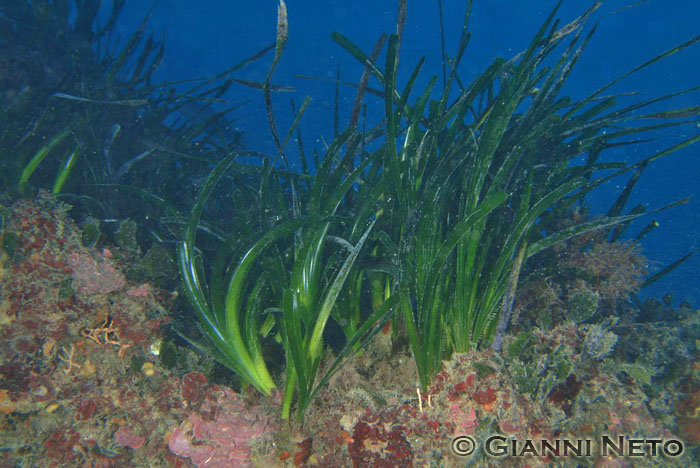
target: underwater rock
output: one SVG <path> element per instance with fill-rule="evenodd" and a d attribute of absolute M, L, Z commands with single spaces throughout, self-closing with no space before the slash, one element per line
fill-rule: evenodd
<path fill-rule="evenodd" d="M 127 447 L 135 450 L 140 448 L 145 442 L 145 437 L 131 433 L 123 426 L 117 430 L 114 436 L 114 442 L 122 446 Z"/>
<path fill-rule="evenodd" d="M 67 257 L 67 262 L 72 270 L 73 285 L 75 290 L 80 293 L 88 295 L 97 294 L 105 294 L 120 290 L 126 285 L 125 278 L 111 263 L 106 257 L 98 261 L 92 255 L 82 252 L 73 252 Z"/>
<path fill-rule="evenodd" d="M 618 340 L 618 336 L 607 329 L 609 327 L 604 327 L 598 324 L 592 324 L 592 325 L 585 327 L 585 336 L 583 346 L 584 350 L 592 357 L 595 359 L 602 359 L 609 355 L 613 350 Z"/>
<path fill-rule="evenodd" d="M 173 431 L 168 442 L 169 450 L 176 455 L 189 458 L 198 468 L 209 467 L 253 467 L 254 450 L 271 444 L 271 432 L 277 429 L 277 425 L 272 418 L 265 416 L 265 410 L 247 405 L 240 396 L 228 388 L 210 385 L 205 399 L 202 403 L 199 413 L 191 412 L 189 418 Z"/>
<path fill-rule="evenodd" d="M 571 294 L 567 303 L 567 314 L 570 319 L 576 323 L 582 323 L 593 317 L 597 311 L 599 302 L 599 296 L 597 292 L 586 289 L 581 289 Z"/>
<path fill-rule="evenodd" d="M 137 251 L 139 247 L 137 239 L 137 235 L 138 225 L 134 220 L 126 219 L 120 222 L 114 237 L 118 246 L 127 251 Z"/>
<path fill-rule="evenodd" d="M 357 468 L 371 466 L 387 468 L 394 467 L 413 467 L 413 456 L 410 445 L 406 438 L 406 428 L 395 421 L 398 413 L 395 409 L 377 414 L 369 412 L 356 424 L 352 434 L 352 440 L 348 448 L 353 467 Z"/>
<path fill-rule="evenodd" d="M 155 376 L 148 377 L 128 364 L 151 357 L 150 345 L 163 337 L 162 324 L 168 320 L 161 312 L 164 307 L 159 301 L 168 296 L 161 290 L 151 287 L 148 295 L 129 295 L 118 290 L 87 296 L 64 285 L 74 282 L 75 271 L 70 264 L 85 266 L 82 275 L 106 265 L 109 278 L 92 278 L 87 292 L 104 291 L 127 284 L 117 266 L 81 244 L 79 228 L 67 217 L 68 207 L 46 194 L 37 200 L 18 200 L 4 217 L 4 228 L 17 235 L 17 245 L 12 259 L 0 267 L 11 274 L 0 274 L 0 381 L 0 425 L 7 430 L 0 431 L 6 450 L 0 466 L 175 466 L 162 462 L 171 456 L 163 439 L 168 428 L 187 417 L 187 410 L 183 408 L 179 377 L 157 364 Z"/>

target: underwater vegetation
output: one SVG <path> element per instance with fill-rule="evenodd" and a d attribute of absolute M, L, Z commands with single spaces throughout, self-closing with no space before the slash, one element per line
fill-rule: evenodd
<path fill-rule="evenodd" d="M 246 65 L 265 53 L 269 47 L 213 78 L 156 83 L 153 77 L 165 54 L 165 41 L 148 32 L 149 12 L 130 35 L 121 38 L 117 27 L 126 2 L 122 0 L 46 1 L 2 1 L 0 11 L 0 182 L 14 197 L 32 195 L 38 188 L 50 190 L 72 204 L 81 217 L 112 221 L 100 227 L 111 234 L 118 230 L 118 224 L 127 219 L 139 220 L 142 232 L 151 231 L 150 237 L 141 234 L 140 243 L 153 244 L 178 236 L 183 219 L 178 210 L 189 208 L 195 191 L 186 189 L 209 172 L 211 165 L 233 150 L 242 151 L 241 136 L 232 126 L 231 112 L 243 104 L 229 101 L 226 93 L 235 81 L 225 79 L 226 73 Z M 148 213 L 138 207 L 148 206 Z"/>
<path fill-rule="evenodd" d="M 700 140 L 696 134 L 632 163 L 600 158 L 607 148 L 643 146 L 645 134 L 674 126 L 692 126 L 700 111 L 697 106 L 644 114 L 645 108 L 695 90 L 691 89 L 623 105 L 617 104 L 621 95 L 604 93 L 625 78 L 699 41 L 698 36 L 649 60 L 577 101 L 564 94 L 563 87 L 596 28 L 588 24 L 599 2 L 568 24 L 560 25 L 555 8 L 525 50 L 510 59 L 498 58 L 470 83 L 460 79 L 459 65 L 469 41 L 468 22 L 472 2 L 468 2 L 460 45 L 450 62 L 441 88 L 435 75 L 425 89 L 413 89 L 424 61 L 415 65 L 402 87 L 398 82 L 398 54 L 406 2 L 399 2 L 398 34 L 381 37 L 370 55 L 337 32 L 331 38 L 365 67 L 348 128 L 338 134 L 322 155 L 307 161 L 301 145 L 303 172 L 293 174 L 286 161 L 287 146 L 304 111 L 303 104 L 283 139 L 274 116 L 268 85 L 288 37 L 285 2 L 280 2 L 275 56 L 262 89 L 278 156 L 263 163 L 245 211 L 249 223 L 237 223 L 215 253 L 198 254 L 195 236 L 207 198 L 235 160 L 235 153 L 220 162 L 201 188 L 179 249 L 179 263 L 186 294 L 195 311 L 206 341 L 197 342 L 263 394 L 270 394 L 278 385 L 268 367 L 284 355 L 283 418 L 289 418 L 294 397 L 299 420 L 314 396 L 347 357 L 363 348 L 381 328 L 390 326 L 393 343 L 408 343 L 418 371 L 418 386 L 425 392 L 444 361 L 453 354 L 490 347 L 499 352 L 512 315 L 521 272 L 531 272 L 540 253 L 583 235 L 598 236 L 598 249 L 612 251 L 618 248 L 614 242 L 644 210 L 625 207 L 635 184 L 650 163 Z M 605 216 L 561 225 L 597 186 L 628 173 L 630 178 Z M 384 118 L 368 131 L 359 125 L 359 110 L 372 78 L 384 103 Z M 583 290 L 569 296 L 571 307 L 583 322 L 595 312 L 599 296 Z M 243 189 L 235 188 L 232 203 L 240 203 Z M 275 160 L 285 167 L 275 172 Z"/>
<path fill-rule="evenodd" d="M 280 0 L 276 42 L 211 79 L 153 84 L 153 77 L 166 47 L 146 33 L 148 16 L 124 43 L 116 39 L 115 25 L 126 1 L 41 1 L 3 1 L 0 12 L 0 102 L 0 179 L 5 190 L 0 208 L 0 420 L 0 449 L 16 466 L 223 466 L 515 466 L 521 459 L 457 458 L 449 443 L 453 437 L 503 434 L 516 439 L 619 434 L 681 438 L 687 445 L 687 457 L 663 460 L 669 466 L 690 466 L 700 450 L 698 429 L 700 316 L 688 303 L 673 309 L 671 298 L 641 300 L 636 293 L 682 263 L 692 252 L 651 275 L 638 243 L 656 225 L 654 214 L 686 200 L 649 210 L 628 204 L 635 185 L 652 162 L 698 141 L 698 106 L 675 108 L 670 101 L 697 88 L 644 98 L 625 92 L 611 94 L 624 79 L 700 41 L 693 37 L 579 99 L 566 95 L 566 83 L 595 31 L 596 4 L 568 23 L 558 21 L 558 4 L 520 54 L 495 60 L 471 80 L 463 78 L 472 3 L 467 1 L 460 46 L 439 71 L 399 60 L 407 1 L 398 1 L 397 33 L 380 37 L 370 53 L 337 31 L 330 38 L 362 67 L 346 129 L 337 121 L 333 141 L 311 151 L 301 141 L 300 122 L 308 117 L 309 97 L 297 106 L 291 124 L 276 119 L 277 91 L 292 89 L 272 82 L 289 35 L 286 5 Z M 249 153 L 230 124 L 238 106 L 226 97 L 235 84 L 261 93 L 276 154 Z M 644 153 L 648 140 L 677 127 L 680 140 L 632 162 L 609 157 L 614 147 Z M 620 190 L 602 217 L 589 215 L 589 195 L 604 183 L 623 180 Z M 265 57 L 272 62 L 260 81 L 236 78 L 238 70 Z M 558 466 L 601 466 L 626 460 L 563 458 Z M 372 99 L 381 103 L 382 115 L 372 117 L 363 109 Z M 551 466 L 551 457 L 531 457 L 529 466 Z M 174 292 L 169 281 L 180 272 L 181 288 Z M 651 215 L 639 232 L 633 221 Z M 299 156 L 301 171 L 289 163 Z"/>
<path fill-rule="evenodd" d="M 0 330 L 5 338 L 0 344 L 0 442 L 7 459 L 15 465 L 80 466 L 89 463 L 101 466 L 212 466 L 225 462 L 233 466 L 366 466 L 370 463 L 381 466 L 464 466 L 464 460 L 454 458 L 446 441 L 456 434 L 481 436 L 496 430 L 522 439 L 567 432 L 594 435 L 607 428 L 634 435 L 667 434 L 669 430 L 690 443 L 698 441 L 697 420 L 692 414 L 697 404 L 697 310 L 665 310 L 666 321 L 637 323 L 627 314 L 617 322 L 576 324 L 572 321 L 549 328 L 523 327 L 527 312 L 505 337 L 502 354 L 488 349 L 453 354 L 434 377 L 422 400 L 416 398 L 416 370 L 408 349 L 380 349 L 389 334 L 382 331 L 336 372 L 307 409 L 302 440 L 295 434 L 299 429 L 280 420 L 280 398 L 261 398 L 252 391 L 237 393 L 203 375 L 211 373 L 211 361 L 186 347 L 174 347 L 167 334 L 175 294 L 129 278 L 124 273 L 130 262 L 119 246 L 99 250 L 83 242 L 81 232 L 69 216 L 70 207 L 45 194 L 35 199 L 23 199 L 0 211 L 5 221 L 0 256 Z M 499 466 L 500 461 L 479 456 L 478 466 Z M 663 466 L 690 466 L 686 457 Z M 576 459 L 563 461 L 559 466 L 579 466 Z M 545 466 L 552 461 L 533 460 L 532 466 Z M 603 305 L 599 314 L 611 308 Z"/>

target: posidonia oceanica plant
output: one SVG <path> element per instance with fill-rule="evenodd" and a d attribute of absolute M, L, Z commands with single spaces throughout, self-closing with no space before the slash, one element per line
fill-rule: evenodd
<path fill-rule="evenodd" d="M 381 254 L 394 264 L 389 272 L 392 294 L 400 295 L 401 319 L 418 367 L 421 386 L 425 389 L 443 360 L 453 353 L 490 345 L 498 350 L 508 324 L 520 270 L 529 257 L 554 244 L 592 230 L 604 230 L 636 218 L 641 211 L 622 212 L 633 186 L 650 162 L 700 140 L 697 134 L 631 165 L 622 161 L 602 162 L 599 155 L 608 148 L 643 144 L 639 135 L 671 126 L 691 124 L 700 110 L 698 106 L 640 115 L 641 109 L 690 91 L 694 88 L 621 107 L 616 104 L 621 95 L 603 96 L 604 92 L 628 76 L 700 40 L 696 37 L 659 55 L 577 101 L 562 95 L 562 88 L 596 28 L 585 27 L 599 3 L 562 28 L 555 19 L 560 1 L 541 27 L 526 50 L 509 60 L 499 58 L 468 84 L 459 78 L 459 65 L 468 42 L 469 1 L 460 44 L 451 64 L 443 89 L 435 91 L 436 75 L 412 102 L 410 96 L 424 61 L 415 67 L 403 89 L 396 84 L 400 35 L 390 35 L 383 71 L 351 41 L 335 32 L 332 38 L 367 68 L 383 88 L 386 125 L 381 174 L 365 181 L 364 188 L 381 185 L 386 215 L 375 229 L 381 238 Z M 597 186 L 627 172 L 634 173 L 609 215 L 556 232 L 540 229 L 546 219 L 563 213 Z M 638 124 L 643 118 L 661 121 L 647 125 Z"/>
<path fill-rule="evenodd" d="M 631 189 L 649 163 L 700 140 L 697 134 L 634 163 L 601 160 L 601 153 L 608 148 L 643 144 L 642 134 L 693 123 L 700 110 L 699 106 L 643 114 L 642 109 L 692 90 L 682 91 L 623 106 L 618 104 L 621 95 L 603 95 L 624 78 L 700 40 L 695 38 L 659 55 L 577 101 L 563 94 L 564 85 L 594 31 L 587 25 L 598 4 L 561 28 L 554 9 L 526 49 L 509 60 L 498 58 L 469 83 L 459 77 L 459 67 L 469 39 L 468 20 L 472 3 L 468 2 L 461 42 L 440 90 L 435 76 L 423 90 L 414 89 L 424 61 L 417 64 L 402 87 L 398 85 L 398 55 L 401 33 L 389 36 L 383 67 L 376 65 L 380 47 L 368 55 L 338 32 L 331 37 L 365 67 L 365 76 L 357 87 L 356 110 L 361 103 L 371 75 L 379 84 L 384 106 L 383 121 L 369 131 L 359 131 L 355 111 L 347 130 L 337 135 L 321 156 L 314 154 L 315 174 L 304 160 L 302 173 L 292 172 L 285 156 L 287 145 L 303 113 L 304 105 L 284 138 L 280 138 L 270 102 L 270 78 L 286 42 L 286 12 L 281 1 L 275 59 L 262 87 L 277 155 L 266 158 L 259 169 L 253 214 L 223 241 L 212 263 L 198 252 L 195 233 L 202 227 L 200 217 L 211 192 L 233 165 L 232 156 L 218 164 L 200 189 L 178 252 L 184 287 L 212 354 L 263 394 L 270 394 L 278 385 L 269 368 L 274 356 L 284 355 L 285 373 L 282 415 L 289 418 L 294 402 L 299 421 L 315 395 L 348 356 L 361 351 L 390 317 L 393 333 L 406 336 L 417 366 L 420 386 L 426 389 L 444 359 L 454 352 L 490 346 L 498 350 L 506 332 L 521 269 L 532 256 L 555 244 L 593 230 L 611 230 L 643 215 L 639 210 L 623 211 Z M 608 215 L 559 230 L 551 221 L 582 201 L 597 186 L 628 173 L 632 175 Z M 405 0 L 399 0 L 399 10 L 405 9 Z M 278 346 L 276 354 L 267 343 Z"/>
<path fill-rule="evenodd" d="M 282 417 L 289 418 L 295 394 L 297 416 L 300 420 L 313 397 L 339 366 L 354 350 L 362 348 L 381 327 L 389 312 L 397 303 L 397 297 L 386 301 L 358 323 L 357 327 L 342 346 L 337 347 L 335 359 L 319 374 L 320 363 L 325 351 L 323 336 L 337 299 L 353 269 L 367 239 L 377 221 L 377 214 L 369 210 L 362 210 L 354 216 L 341 216 L 338 209 L 348 191 L 372 162 L 371 157 L 347 174 L 342 164 L 337 164 L 340 149 L 351 132 L 347 132 L 329 147 L 307 191 L 298 190 L 307 201 L 304 212 L 284 220 L 285 211 L 279 205 L 280 222 L 266 232 L 256 233 L 248 239 L 239 239 L 238 233 L 222 243 L 208 285 L 195 245 L 195 236 L 202 210 L 212 189 L 231 165 L 231 160 L 224 160 L 214 169 L 200 191 L 190 217 L 179 252 L 179 260 L 185 291 L 198 316 L 200 327 L 207 341 L 203 346 L 219 361 L 237 373 L 243 380 L 268 396 L 277 386 L 269 371 L 261 342 L 274 325 L 286 359 L 286 379 L 283 398 Z M 262 206 L 275 207 L 274 193 L 282 190 L 278 179 L 266 164 L 262 172 Z"/>

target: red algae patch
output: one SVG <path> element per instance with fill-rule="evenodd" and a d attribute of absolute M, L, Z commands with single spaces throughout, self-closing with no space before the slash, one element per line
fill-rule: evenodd
<path fill-rule="evenodd" d="M 171 434 L 168 443 L 170 451 L 179 456 L 189 458 L 198 468 L 227 466 L 246 467 L 253 466 L 253 447 L 261 447 L 271 443 L 271 433 L 277 428 L 273 418 L 264 416 L 265 411 L 245 404 L 241 397 L 228 388 L 209 385 L 208 396 L 202 403 L 200 413 L 190 412 L 188 419 L 175 428 Z"/>

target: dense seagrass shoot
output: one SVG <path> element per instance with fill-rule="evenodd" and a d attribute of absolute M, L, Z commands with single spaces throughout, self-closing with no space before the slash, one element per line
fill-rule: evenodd
<path fill-rule="evenodd" d="M 0 2 L 0 25 L 2 104 L 0 108 L 0 182 L 11 196 L 31 196 L 38 189 L 47 189 L 85 215 L 106 220 L 107 230 L 124 222 L 138 222 L 153 235 L 141 237 L 142 248 L 154 244 L 168 252 L 174 274 L 174 253 L 168 248 L 180 235 L 186 219 L 179 211 L 188 212 L 196 190 L 182 190 L 194 180 L 205 177 L 223 155 L 241 147 L 239 131 L 221 132 L 222 128 L 232 128 L 230 114 L 242 104 L 226 99 L 230 88 L 241 83 L 231 78 L 231 74 L 263 56 L 274 47 L 268 46 L 214 77 L 160 82 L 155 77 L 165 55 L 164 38 L 155 37 L 148 29 L 153 7 L 135 25 L 130 34 L 122 34 L 119 24 L 125 20 L 126 0 L 97 0 L 61 1 L 36 0 Z M 141 202 L 153 209 L 144 211 Z"/>
<path fill-rule="evenodd" d="M 616 237 L 631 221 L 646 213 L 637 207 L 625 211 L 632 189 L 649 163 L 700 140 L 696 134 L 632 163 L 601 158 L 606 148 L 639 146 L 648 140 L 642 135 L 666 128 L 693 124 L 700 106 L 644 114 L 643 109 L 695 90 L 690 89 L 620 106 L 621 94 L 603 95 L 624 78 L 700 40 L 695 38 L 655 57 L 577 101 L 563 94 L 566 81 L 596 29 L 588 24 L 599 3 L 565 26 L 556 21 L 557 5 L 524 51 L 509 60 L 497 58 L 469 83 L 458 75 L 469 40 L 468 23 L 472 3 L 468 2 L 461 39 L 439 89 L 435 75 L 421 91 L 415 89 L 425 61 L 417 63 L 402 87 L 398 68 L 403 16 L 399 15 L 398 33 L 381 40 L 370 55 L 338 32 L 331 37 L 365 68 L 348 127 L 310 162 L 298 137 L 303 170 L 295 173 L 287 162 L 288 144 L 309 101 L 304 102 L 284 138 L 280 138 L 271 103 L 271 77 L 288 37 L 286 9 L 281 1 L 275 57 L 264 82 L 258 87 L 263 90 L 272 136 L 279 154 L 267 157 L 244 187 L 235 180 L 235 151 L 215 167 L 199 191 L 179 248 L 179 263 L 185 291 L 206 340 L 197 344 L 266 396 L 283 386 L 282 416 L 289 418 L 294 404 L 300 421 L 316 394 L 349 356 L 363 350 L 388 319 L 396 342 L 408 342 L 417 367 L 420 387 L 426 389 L 444 359 L 455 353 L 488 346 L 499 352 L 509 323 L 520 274 L 529 260 L 546 248 L 592 230 Z M 233 231 L 222 236 L 212 262 L 198 248 L 195 233 L 210 230 L 201 223 L 205 205 L 217 184 L 232 192 L 233 212 L 245 213 Z M 558 229 L 556 222 L 602 183 L 631 174 L 607 215 Z M 380 123 L 368 131 L 359 131 L 358 112 L 371 76 L 378 84 L 384 110 Z M 285 362 L 284 385 L 270 369 L 279 360 Z M 385 52 L 383 65 L 378 65 L 381 50 Z M 399 11 L 405 11 L 406 1 L 399 1 Z"/>
<path fill-rule="evenodd" d="M 185 291 L 196 312 L 210 352 L 219 361 L 234 371 L 246 382 L 268 396 L 276 386 L 270 375 L 260 343 L 274 325 L 286 359 L 286 380 L 283 399 L 283 417 L 289 418 L 293 396 L 297 395 L 297 413 L 300 418 L 315 394 L 352 350 L 361 348 L 379 328 L 396 300 L 387 301 L 359 322 L 333 361 L 317 379 L 323 351 L 323 334 L 337 299 L 376 221 L 376 216 L 366 210 L 353 218 L 337 216 L 337 211 L 346 193 L 370 163 L 370 158 L 343 177 L 343 165 L 332 167 L 344 137 L 339 137 L 339 141 L 331 145 L 307 191 L 299 189 L 299 196 L 308 200 L 304 213 L 284 219 L 284 202 L 270 198 L 263 205 L 269 208 L 275 206 L 281 221 L 265 233 L 256 233 L 242 240 L 237 233 L 225 241 L 218 252 L 208 287 L 195 247 L 195 235 L 203 207 L 211 191 L 231 164 L 231 160 L 224 160 L 214 169 L 200 191 L 179 250 L 179 260 Z M 266 164 L 261 185 L 264 195 L 283 190 Z M 332 245 L 327 246 L 331 238 L 329 231 L 334 233 Z M 347 238 L 338 237 L 339 232 L 345 233 Z M 332 231 L 337 224 L 341 232 Z"/>
<path fill-rule="evenodd" d="M 641 215 L 640 209 L 622 213 L 632 187 L 650 162 L 699 140 L 696 135 L 631 165 L 620 161 L 599 162 L 600 153 L 607 148 L 642 143 L 629 137 L 672 125 L 688 125 L 686 118 L 698 115 L 698 107 L 645 115 L 633 112 L 692 89 L 616 108 L 617 97 L 601 94 L 625 77 L 696 42 L 696 38 L 661 54 L 576 102 L 560 93 L 595 28 L 586 29 L 587 22 L 600 3 L 563 27 L 555 18 L 559 4 L 545 21 L 527 49 L 510 60 L 497 59 L 468 85 L 458 77 L 458 68 L 470 37 L 467 28 L 471 5 L 469 1 L 461 41 L 438 99 L 433 99 L 436 76 L 411 105 L 409 95 L 424 62 L 418 63 L 401 92 L 396 83 L 400 35 L 389 37 L 383 72 L 361 49 L 337 32 L 332 38 L 371 71 L 384 90 L 386 137 L 382 173 L 362 187 L 382 186 L 387 215 L 379 227 L 382 254 L 394 264 L 388 273 L 392 294 L 400 295 L 401 317 L 418 369 L 423 389 L 449 354 L 489 345 L 498 350 L 508 324 L 518 280 L 524 262 L 545 248 L 592 230 L 603 230 Z M 601 183 L 629 171 L 635 172 L 607 216 L 558 231 L 544 230 L 548 219 L 558 217 Z M 641 127 L 636 121 L 650 118 L 672 120 Z M 612 170 L 614 175 L 597 175 Z"/>

